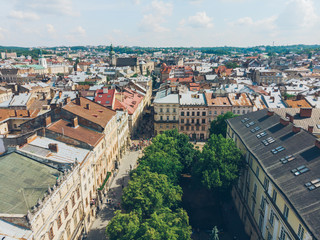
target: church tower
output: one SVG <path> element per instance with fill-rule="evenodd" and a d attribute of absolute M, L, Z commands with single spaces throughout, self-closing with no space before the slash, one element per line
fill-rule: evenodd
<path fill-rule="evenodd" d="M 46 69 L 47 68 L 47 64 L 46 60 L 43 56 L 42 53 L 42 49 L 40 49 L 39 64 L 40 65 Z"/>
<path fill-rule="evenodd" d="M 113 45 L 111 43 L 110 47 L 110 51 L 109 55 L 111 60 L 110 65 L 111 66 L 115 67 L 116 65 L 116 58 L 115 53 L 113 49 Z"/>

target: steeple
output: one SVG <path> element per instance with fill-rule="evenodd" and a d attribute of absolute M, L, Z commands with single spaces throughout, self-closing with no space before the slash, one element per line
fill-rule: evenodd
<path fill-rule="evenodd" d="M 116 66 L 116 60 L 115 51 L 113 50 L 113 46 L 111 43 L 110 47 L 110 51 L 109 54 L 111 62 L 110 61 L 110 66 Z"/>
<path fill-rule="evenodd" d="M 42 49 L 40 49 L 39 64 L 40 65 L 44 68 L 47 68 L 47 64 L 46 60 L 43 56 L 42 53 Z"/>

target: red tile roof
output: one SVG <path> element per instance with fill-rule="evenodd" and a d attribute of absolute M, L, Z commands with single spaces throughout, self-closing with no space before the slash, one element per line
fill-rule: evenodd
<path fill-rule="evenodd" d="M 106 86 L 105 88 L 97 90 L 96 92 L 95 101 L 96 102 L 104 106 L 108 107 L 112 107 L 113 105 L 114 100 L 115 96 L 115 89 L 108 89 Z"/>

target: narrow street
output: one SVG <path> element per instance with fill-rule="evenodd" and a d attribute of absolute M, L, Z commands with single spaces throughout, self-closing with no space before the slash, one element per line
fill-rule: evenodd
<path fill-rule="evenodd" d="M 136 165 L 136 163 L 140 153 L 140 151 L 128 151 L 121 161 L 121 165 L 119 166 L 119 170 L 112 182 L 110 188 L 107 198 L 113 202 L 107 204 L 105 198 L 101 209 L 100 210 L 97 215 L 97 217 L 92 226 L 88 234 L 87 240 L 99 240 L 106 239 L 105 232 L 106 227 L 114 215 L 114 206 L 118 207 L 120 205 L 122 193 L 122 188 L 126 186 L 129 180 L 129 175 L 130 167 L 131 165 L 133 169 Z"/>

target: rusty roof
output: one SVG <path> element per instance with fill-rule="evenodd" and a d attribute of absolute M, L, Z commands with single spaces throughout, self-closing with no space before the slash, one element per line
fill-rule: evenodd
<path fill-rule="evenodd" d="M 214 94 L 206 92 L 208 93 L 205 93 L 205 95 L 208 107 L 209 106 L 231 106 L 231 104 L 228 98 L 226 97 L 213 97 L 213 95 Z"/>
<path fill-rule="evenodd" d="M 303 107 L 304 108 L 309 108 L 313 107 L 304 99 L 300 99 L 302 100 L 286 100 L 286 103 L 290 106 L 288 107 L 295 108 L 299 108 Z"/>
<path fill-rule="evenodd" d="M 228 97 L 230 101 L 233 106 L 252 106 L 252 104 L 249 98 L 246 93 L 230 93 L 229 92 Z"/>

